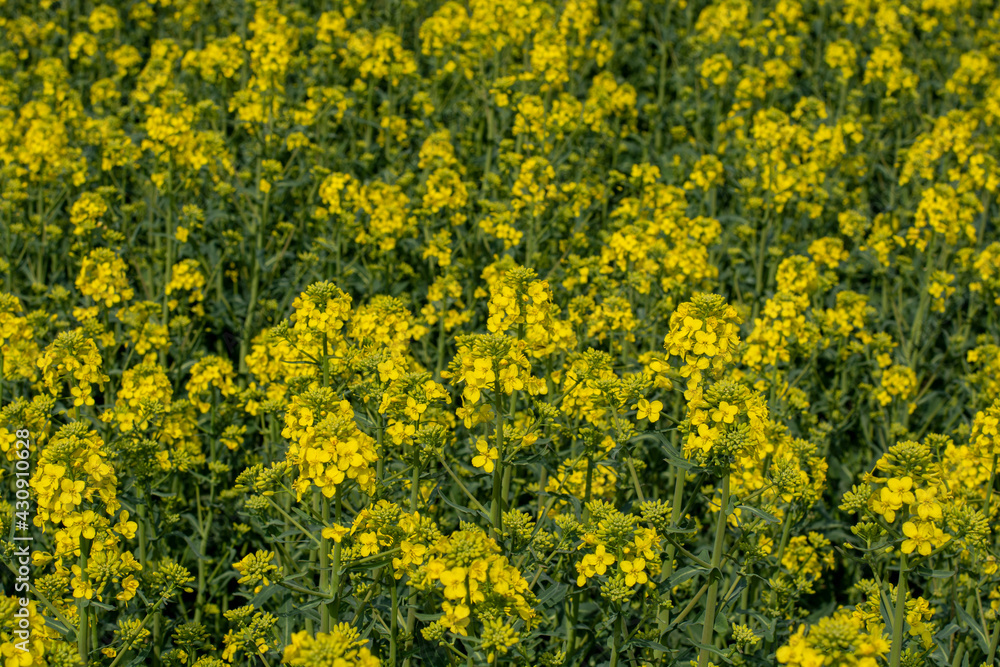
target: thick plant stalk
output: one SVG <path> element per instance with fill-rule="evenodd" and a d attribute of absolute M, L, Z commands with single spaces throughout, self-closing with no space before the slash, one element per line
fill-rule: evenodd
<path fill-rule="evenodd" d="M 493 473 L 492 486 L 491 521 L 495 540 L 500 543 L 502 532 L 502 517 L 503 467 L 504 454 L 503 449 L 503 433 L 502 400 L 499 379 L 496 380 L 494 391 L 494 409 L 496 417 L 495 428 L 495 444 L 498 454 Z M 495 367 L 494 371 L 498 379 L 499 377 L 499 369 Z"/>
<path fill-rule="evenodd" d="M 993 488 L 995 481 L 998 459 L 998 455 L 994 454 L 992 459 L 991 472 L 987 489 L 983 511 L 988 520 L 991 515 L 990 507 Z"/>
<path fill-rule="evenodd" d="M 907 554 L 901 554 L 900 571 L 896 594 L 896 601 L 893 625 L 893 630 L 889 663 L 889 667 L 899 667 L 901 659 L 903 635 L 903 625 L 905 617 L 905 607 L 907 591 Z"/>
<path fill-rule="evenodd" d="M 328 595 L 330 590 L 330 580 L 329 557 L 330 549 L 329 538 L 323 537 L 320 543 L 319 552 L 320 583 L 319 587 L 322 594 Z M 329 632 L 330 624 L 330 611 L 329 604 L 325 602 L 320 607 L 320 626 L 322 632 Z M 324 526 L 329 522 L 330 514 L 328 500 L 320 495 L 316 496 L 321 505 L 321 514 Z"/>
<path fill-rule="evenodd" d="M 417 510 L 419 496 L 420 464 L 419 453 L 414 450 L 414 462 L 412 471 L 410 501 L 409 512 L 414 514 Z M 413 644 L 413 639 L 412 635 L 416 622 L 416 609 L 415 605 L 410 605 L 407 611 L 405 630 L 406 636 L 405 651 L 411 651 Z M 410 657 L 406 657 L 403 662 L 404 667 L 409 667 L 411 663 Z"/>
<path fill-rule="evenodd" d="M 336 541 L 333 547 L 333 560 L 330 581 L 330 594 L 336 596 L 334 601 L 333 614 L 339 617 L 340 595 L 341 575 L 340 571 L 341 561 L 341 541 Z M 339 484 L 336 488 L 334 499 L 335 515 L 335 520 L 338 526 L 342 523 L 342 504 L 341 491 L 342 487 Z"/>
<path fill-rule="evenodd" d="M 391 585 L 390 591 L 391 595 L 391 604 L 390 653 L 389 666 L 396 667 L 397 663 L 398 624 L 398 587 L 395 580 L 390 573 Z"/>
<path fill-rule="evenodd" d="M 698 667 L 707 667 L 709 660 L 709 652 L 707 647 L 712 645 L 718 592 L 718 578 L 709 585 L 706 603 L 701 643 L 703 647 L 700 651 Z M 718 569 L 721 563 L 727 520 L 726 509 L 729 501 L 730 487 L 730 477 L 728 469 L 722 480 L 720 514 L 717 521 L 711 564 L 712 571 Z"/>
<path fill-rule="evenodd" d="M 622 610 L 619 610 L 619 613 L 615 621 L 613 628 L 612 635 L 611 658 L 610 667 L 617 667 L 618 663 L 620 642 L 620 637 L 623 633 L 622 622 Z"/>
<path fill-rule="evenodd" d="M 330 562 L 330 543 L 329 538 L 323 537 L 319 546 L 320 590 L 324 595 L 330 596 L 331 591 L 336 591 L 337 581 L 331 581 Z M 323 387 L 329 387 L 329 346 L 328 335 L 323 333 L 323 354 L 321 366 Z M 329 632 L 331 624 L 330 615 L 330 602 L 323 602 L 320 606 L 320 632 Z M 321 504 L 321 517 L 324 528 L 328 527 L 330 519 L 330 501 L 321 494 L 317 494 L 317 502 Z M 339 519 L 340 486 L 335 490 L 335 502 L 338 507 L 337 518 Z M 335 560 L 339 553 L 339 541 L 334 548 L 336 552 Z M 336 562 L 333 569 L 337 568 Z"/>
<path fill-rule="evenodd" d="M 783 518 L 783 522 L 782 533 L 776 557 L 778 565 L 776 566 L 780 569 L 784 554 L 789 540 L 792 521 L 791 512 L 791 506 L 789 506 Z"/>
<path fill-rule="evenodd" d="M 198 563 L 198 579 L 196 599 L 195 620 L 196 623 L 201 621 L 205 602 L 205 595 L 207 584 L 207 564 L 205 558 L 199 558 Z M 209 534 L 212 523 L 212 515 L 210 510 L 206 518 L 200 527 L 200 553 L 203 555 L 208 553 L 208 544 Z M 196 493 L 199 505 L 199 518 L 201 518 L 200 495 L 196 486 Z"/>
<path fill-rule="evenodd" d="M 640 503 L 644 503 L 645 499 L 636 471 L 631 458 L 627 458 L 627 463 L 630 473 L 634 488 Z"/>
<path fill-rule="evenodd" d="M 1000 618 L 995 623 L 990 643 L 988 656 L 987 657 L 986 664 L 991 666 L 994 664 L 994 660 L 998 645 L 998 641 L 1000 641 Z"/>
<path fill-rule="evenodd" d="M 576 643 L 576 627 L 578 615 L 580 592 L 573 592 L 568 596 L 566 604 L 567 608 L 566 627 L 566 657 L 565 664 L 570 665 L 575 651 Z"/>
<path fill-rule="evenodd" d="M 87 598 L 77 598 L 76 602 L 79 616 L 79 624 L 77 630 L 77 646 L 78 652 L 85 665 L 90 661 L 89 654 L 95 647 L 92 643 L 91 638 L 92 630 L 96 629 L 96 624 L 92 629 L 90 608 L 86 606 Z M 91 548 L 91 540 L 80 535 L 79 542 L 80 554 L 78 558 L 78 565 L 81 571 L 80 578 L 85 585 L 89 584 L 89 576 L 87 565 Z"/>
<path fill-rule="evenodd" d="M 671 508 L 671 528 L 676 527 L 680 519 L 681 508 L 685 479 L 685 471 L 678 466 L 675 466 L 674 473 L 675 482 Z M 667 547 L 667 555 L 662 572 L 662 581 L 666 581 L 673 573 L 673 563 L 676 553 L 676 546 L 671 542 Z M 661 607 L 658 611 L 657 618 L 658 631 L 662 635 L 670 623 L 670 609 Z M 656 651 L 653 657 L 659 659 L 663 653 Z M 667 600 L 671 600 L 669 589 L 667 595 Z"/>
<path fill-rule="evenodd" d="M 962 665 L 967 649 L 967 642 L 968 638 L 967 636 L 960 639 L 951 663 L 951 667 L 959 667 Z M 973 599 L 970 597 L 965 607 L 966 611 L 971 614 L 973 607 Z"/>

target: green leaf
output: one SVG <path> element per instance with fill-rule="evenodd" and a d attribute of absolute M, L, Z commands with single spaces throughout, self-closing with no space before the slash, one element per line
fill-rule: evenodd
<path fill-rule="evenodd" d="M 200 552 L 199 548 L 195 546 L 195 541 L 188 535 L 183 535 L 183 538 L 188 545 L 196 559 L 200 561 L 209 561 L 213 560 Z"/>
<path fill-rule="evenodd" d="M 940 630 L 934 635 L 934 639 L 938 641 L 946 640 L 953 634 L 961 629 L 959 625 L 953 622 L 952 622 Z"/>
<path fill-rule="evenodd" d="M 465 514 L 483 517 L 488 523 L 491 521 L 491 517 L 483 511 L 471 509 L 470 507 L 465 507 L 457 504 L 447 497 L 447 495 L 443 493 L 439 493 L 438 496 L 443 500 L 445 504 L 461 514 Z"/>
<path fill-rule="evenodd" d="M 256 594 L 250 602 L 256 609 L 261 609 L 264 603 L 268 601 L 277 592 L 283 588 L 279 585 L 273 583 L 263 588 L 258 594 Z"/>
<path fill-rule="evenodd" d="M 88 606 L 92 606 L 107 611 L 114 611 L 116 607 L 109 605 L 105 604 L 97 601 L 93 599 L 88 601 Z"/>
<path fill-rule="evenodd" d="M 573 495 L 562 493 L 553 492 L 544 494 L 547 497 L 554 497 L 560 500 L 562 500 L 570 504 L 573 508 L 575 515 L 579 516 L 582 512 L 582 503 L 580 499 Z"/>
<path fill-rule="evenodd" d="M 62 623 L 47 616 L 44 616 L 45 625 L 57 631 L 59 634 L 68 639 L 75 637 L 75 630 L 65 627 Z"/>
<path fill-rule="evenodd" d="M 671 447 L 665 446 L 664 449 L 667 453 L 667 457 L 664 461 L 685 471 L 696 470 L 698 467 L 682 456 Z"/>
<path fill-rule="evenodd" d="M 138 667 L 138 666 L 146 663 L 148 655 L 153 644 L 152 642 L 146 642 L 141 646 L 141 650 L 138 650 L 126 666 L 127 667 Z"/>
<path fill-rule="evenodd" d="M 955 576 L 955 572 L 952 570 L 936 570 L 924 567 L 921 567 L 910 570 L 910 574 L 915 574 L 922 577 L 929 578 L 935 578 L 948 579 Z"/>
<path fill-rule="evenodd" d="M 561 583 L 557 583 L 550 586 L 546 587 L 538 598 L 539 605 L 546 606 L 550 601 L 557 602 L 565 598 L 569 587 L 567 584 Z"/>
<path fill-rule="evenodd" d="M 370 430 L 374 430 L 376 426 L 374 422 L 364 413 L 355 409 L 354 413 L 354 419 L 358 425 L 366 429 Z"/>
<path fill-rule="evenodd" d="M 735 600 L 748 585 L 747 579 L 743 577 L 740 577 L 733 591 L 725 601 L 723 604 L 723 607 L 729 604 L 731 601 Z"/>
<path fill-rule="evenodd" d="M 621 650 L 624 651 L 634 647 L 642 648 L 667 653 L 671 651 L 670 648 L 660 643 L 646 639 L 635 638 L 628 641 L 623 645 Z"/>
<path fill-rule="evenodd" d="M 773 515 L 758 508 L 745 505 L 738 505 L 737 509 L 747 512 L 769 523 L 780 523 L 779 519 Z"/>
<path fill-rule="evenodd" d="M 714 625 L 714 629 L 717 634 L 722 635 L 726 633 L 729 629 L 727 622 L 728 618 L 726 614 L 717 612 L 715 616 Z"/>
<path fill-rule="evenodd" d="M 317 598 L 306 603 L 298 605 L 298 610 L 306 610 L 313 609 L 323 604 L 328 604 L 331 600 L 324 598 Z"/>
<path fill-rule="evenodd" d="M 960 618 L 975 634 L 978 641 L 979 641 L 981 650 L 986 654 L 989 649 L 989 642 L 983 629 L 979 624 L 963 607 L 956 605 L 956 609 Z"/>
<path fill-rule="evenodd" d="M 693 566 L 689 566 L 677 571 L 669 578 L 668 583 L 669 588 L 676 586 L 685 581 L 700 574 L 705 571 L 704 568 Z"/>
<path fill-rule="evenodd" d="M 755 619 L 764 630 L 764 639 L 770 642 L 774 641 L 775 632 L 777 624 L 777 619 L 767 617 L 753 610 L 748 610 L 747 613 L 751 618 Z"/>
<path fill-rule="evenodd" d="M 702 468 L 683 456 L 683 454 L 670 444 L 665 436 L 658 432 L 656 433 L 662 449 L 667 456 L 665 461 L 677 467 L 682 470 L 688 471 L 693 470 L 704 470 Z"/>
<path fill-rule="evenodd" d="M 885 624 L 887 633 L 891 636 L 893 635 L 893 625 L 894 617 L 892 611 L 891 600 L 885 591 L 880 591 L 880 611 Z"/>
<path fill-rule="evenodd" d="M 705 645 L 695 641 L 691 641 L 692 645 L 696 648 L 700 650 L 705 650 L 709 653 L 723 657 L 727 656 L 723 651 L 713 646 Z"/>
<path fill-rule="evenodd" d="M 676 527 L 669 527 L 665 528 L 662 532 L 666 533 L 675 534 L 693 534 L 697 530 L 692 526 L 684 527 L 678 526 Z"/>
<path fill-rule="evenodd" d="M 310 528 L 310 524 L 315 524 L 315 519 L 310 515 L 293 504 L 291 507 L 291 513 L 297 517 L 305 528 Z"/>

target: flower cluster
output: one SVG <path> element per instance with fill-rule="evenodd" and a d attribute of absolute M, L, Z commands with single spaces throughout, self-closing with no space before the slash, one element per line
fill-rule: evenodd
<path fill-rule="evenodd" d="M 338 487 L 348 479 L 355 481 L 367 494 L 374 488 L 375 476 L 371 466 L 378 458 L 373 439 L 357 427 L 351 403 L 341 399 L 329 388 L 316 388 L 292 397 L 285 415 L 285 425 L 281 435 L 290 441 L 286 460 L 297 468 L 299 473 L 293 485 L 299 499 L 309 489 L 315 485 L 326 497 L 333 497 Z"/>
<path fill-rule="evenodd" d="M 701 386 L 704 370 L 717 377 L 734 359 L 734 354 L 739 344 L 738 328 L 741 321 L 735 309 L 726 303 L 722 296 L 711 294 L 695 294 L 691 300 L 680 305 L 670 318 L 670 329 L 664 339 L 664 346 L 670 356 L 679 358 L 682 364 L 680 371 L 682 376 L 688 378 L 689 393 Z"/>
<path fill-rule="evenodd" d="M 594 501 L 586 506 L 591 516 L 588 523 L 581 527 L 583 531 L 583 543 L 579 546 L 587 552 L 576 564 L 578 586 L 585 586 L 593 579 L 600 583 L 601 595 L 618 604 L 631 598 L 636 587 L 649 582 L 649 577 L 658 575 L 661 567 L 660 557 L 662 539 L 652 527 L 640 525 L 643 521 L 639 516 L 622 513 L 604 501 Z"/>
<path fill-rule="evenodd" d="M 534 599 L 527 582 L 516 567 L 512 566 L 505 556 L 500 555 L 501 548 L 480 529 L 464 529 L 439 538 L 430 545 L 422 564 L 414 563 L 409 572 L 412 584 L 419 590 L 429 590 L 441 597 L 441 616 L 423 631 L 426 636 L 433 636 L 441 630 L 464 636 L 477 629 L 471 625 L 475 619 L 482 623 L 498 619 L 508 626 L 530 629 L 536 618 Z M 516 641 L 516 632 L 510 635 Z"/>
<path fill-rule="evenodd" d="M 345 623 L 337 626 L 328 633 L 317 633 L 314 637 L 304 630 L 293 634 L 282 655 L 282 663 L 295 667 L 320 667 L 324 665 L 334 665 L 338 667 L 380 667 L 381 663 L 360 638 L 358 630 Z"/>
<path fill-rule="evenodd" d="M 470 408 L 481 400 L 484 391 L 490 392 L 496 400 L 499 396 L 521 390 L 537 395 L 547 392 L 547 386 L 544 381 L 531 375 L 531 366 L 525 354 L 526 343 L 522 340 L 512 338 L 502 334 L 478 334 L 458 340 L 458 352 L 449 365 L 449 371 L 441 377 L 455 377 L 465 385 L 461 394 Z"/>
<path fill-rule="evenodd" d="M 768 422 L 768 409 L 764 398 L 741 383 L 730 380 L 720 380 L 703 391 L 699 387 L 693 392 L 689 389 L 688 414 L 681 427 L 685 433 L 684 450 L 686 455 L 713 466 L 721 466 L 727 470 L 737 462 L 745 459 L 752 460 L 763 456 L 766 442 L 766 429 Z"/>
<path fill-rule="evenodd" d="M 190 377 L 186 387 L 188 392 L 189 400 L 202 412 L 208 412 L 211 407 L 210 399 L 213 390 L 218 390 L 219 396 L 224 397 L 236 394 L 236 388 L 233 382 L 234 373 L 232 363 L 227 359 L 212 354 L 201 359 L 191 368 Z"/>
<path fill-rule="evenodd" d="M 134 294 L 133 290 L 129 287 L 126 275 L 126 266 L 124 261 L 112 251 L 106 248 L 97 248 L 87 255 L 83 260 L 76 284 L 81 293 L 94 299 L 97 303 L 109 308 L 118 303 L 130 300 Z"/>
<path fill-rule="evenodd" d="M 110 378 L 101 371 L 103 360 L 94 340 L 86 335 L 80 328 L 70 331 L 60 333 L 38 358 L 37 365 L 41 370 L 45 385 L 51 394 L 56 395 L 60 393 L 62 380 L 68 381 L 75 406 L 94 405 L 94 400 L 91 394 L 91 386 L 95 384 L 101 389 Z"/>
<path fill-rule="evenodd" d="M 120 506 L 116 496 L 118 480 L 114 468 L 107 461 L 108 455 L 104 441 L 91 428 L 87 422 L 71 422 L 57 431 L 40 457 L 35 474 L 31 481 L 37 500 L 37 510 L 34 521 L 37 526 L 42 527 L 49 523 L 67 526 L 76 525 L 75 532 L 79 533 L 83 526 L 79 524 L 80 512 L 84 504 L 99 500 L 99 507 L 112 517 Z"/>
<path fill-rule="evenodd" d="M 796 633 L 792 635 L 789 642 L 777 650 L 776 657 L 780 664 L 801 667 L 824 664 L 830 659 L 832 664 L 854 667 L 876 667 L 889 650 L 889 644 L 879 624 L 869 628 L 848 609 L 843 609 L 830 616 L 825 617 L 810 627 L 807 635 L 805 625 L 800 625 Z"/>

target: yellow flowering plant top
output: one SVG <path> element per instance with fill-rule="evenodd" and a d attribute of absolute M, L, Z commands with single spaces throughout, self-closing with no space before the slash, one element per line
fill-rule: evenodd
<path fill-rule="evenodd" d="M 36 0 L 0 1 L 0 667 L 462 667 L 772 667 L 979 667 L 1000 661 L 1000 539 L 995 535 L 1000 428 L 1000 6 L 984 0 L 380 0 Z"/>

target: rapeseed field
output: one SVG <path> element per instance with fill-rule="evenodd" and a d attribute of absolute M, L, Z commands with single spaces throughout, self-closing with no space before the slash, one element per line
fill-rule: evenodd
<path fill-rule="evenodd" d="M 0 0 L 0 656 L 4 667 L 340 667 L 995 666 L 1000 638 L 1000 493 L 994 493 L 1000 449 L 1000 68 L 1000 5 L 986 0 L 121 0 Z"/>

